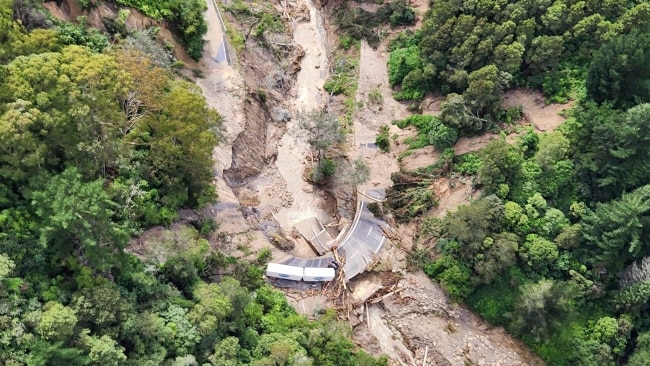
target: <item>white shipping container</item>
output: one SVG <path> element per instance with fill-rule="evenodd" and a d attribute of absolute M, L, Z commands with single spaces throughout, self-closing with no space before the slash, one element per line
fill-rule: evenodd
<path fill-rule="evenodd" d="M 333 280 L 335 276 L 335 272 L 334 268 L 316 268 L 308 267 L 304 269 L 304 275 L 303 280 L 307 282 L 329 281 Z"/>
<path fill-rule="evenodd" d="M 303 268 L 301 267 L 290 266 L 281 264 L 273 263 L 268 263 L 267 265 L 266 276 L 269 277 L 288 279 L 298 281 L 302 280 L 303 276 Z"/>

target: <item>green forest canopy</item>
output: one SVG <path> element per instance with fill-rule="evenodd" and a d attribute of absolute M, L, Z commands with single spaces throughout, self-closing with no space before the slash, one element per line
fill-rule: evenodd
<path fill-rule="evenodd" d="M 422 28 L 413 34 L 400 37 L 392 43 L 389 70 L 391 85 L 401 87 L 395 96 L 400 99 L 419 99 L 427 92 L 438 92 L 448 96 L 448 102 L 460 95 L 469 115 L 494 116 L 499 111 L 502 91 L 513 85 L 541 88 L 552 100 L 565 101 L 577 82 L 584 79 L 584 74 L 599 47 L 623 35 L 650 30 L 650 3 L 641 0 L 621 1 L 599 0 L 441 0 L 432 2 L 431 9 L 426 13 Z M 615 89 L 607 79 L 607 67 L 618 62 L 617 71 L 630 75 L 626 69 L 644 63 L 641 49 L 634 56 L 629 51 L 636 46 L 646 49 L 648 45 L 638 38 L 639 44 L 622 42 L 596 63 L 601 69 L 599 80 L 593 79 L 588 85 L 607 93 Z M 647 97 L 646 89 L 634 83 L 626 94 L 639 93 Z M 628 107 L 632 95 L 622 95 Z M 623 55 L 630 55 L 631 63 L 627 64 Z M 621 51 L 621 56 L 605 58 Z M 636 68 L 647 74 L 647 68 Z M 614 78 L 618 77 L 615 72 L 609 74 Z"/>
<path fill-rule="evenodd" d="M 412 35 L 404 34 L 396 38 L 388 66 L 392 84 L 401 87 L 396 97 L 420 97 L 430 91 L 448 94 L 441 116 L 413 116 L 397 124 L 416 126 L 420 133 L 415 141 L 446 146 L 442 137 L 482 130 L 487 120 L 500 115 L 500 94 L 511 84 L 542 88 L 548 95 L 565 96 L 570 92 L 579 100 L 568 121 L 555 132 L 540 134 L 530 131 L 511 144 L 499 138 L 477 153 L 451 159 L 447 166 L 458 174 L 472 175 L 483 191 L 481 198 L 442 218 L 421 217 L 421 243 L 431 243 L 413 258 L 456 299 L 465 302 L 493 324 L 500 325 L 522 339 L 550 365 L 648 365 L 649 344 L 650 256 L 650 155 L 646 152 L 650 142 L 650 60 L 649 37 L 650 4 L 638 1 L 447 1 L 434 2 L 424 21 L 424 28 Z M 441 132 L 440 124 L 452 129 L 453 134 Z"/>

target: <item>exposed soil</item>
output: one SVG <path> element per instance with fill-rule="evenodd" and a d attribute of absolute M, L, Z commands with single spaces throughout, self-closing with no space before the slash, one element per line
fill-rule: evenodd
<path fill-rule="evenodd" d="M 367 144 L 374 144 L 381 125 L 391 126 L 392 121 L 405 118 L 410 114 L 407 109 L 408 105 L 395 101 L 392 97 L 392 91 L 389 84 L 386 64 L 388 57 L 386 42 L 377 49 L 373 49 L 363 40 L 360 49 L 359 72 L 359 79 L 356 99 L 363 102 L 363 107 L 355 112 L 354 125 L 354 141 L 355 157 L 362 156 L 370 167 L 371 171 L 370 181 L 358 188 L 361 190 L 377 188 L 386 188 L 392 185 L 391 174 L 399 170 L 395 154 L 386 154 L 375 148 L 369 148 Z M 383 96 L 383 100 L 374 104 L 369 95 L 379 92 Z"/>
<path fill-rule="evenodd" d="M 567 119 L 561 115 L 563 111 L 567 110 L 573 107 L 574 101 L 564 104 L 546 104 L 546 100 L 542 94 L 538 91 L 523 89 L 514 89 L 506 92 L 504 96 L 503 106 L 506 108 L 517 106 L 522 106 L 523 112 L 526 119 L 540 131 L 545 132 L 549 132 L 554 130 Z"/>
<path fill-rule="evenodd" d="M 436 208 L 432 209 L 431 215 L 441 217 L 445 216 L 447 212 L 454 211 L 461 205 L 469 203 L 472 199 L 480 197 L 480 191 L 478 191 L 474 188 L 472 180 L 467 177 L 463 177 L 459 178 L 439 178 L 434 183 L 433 189 L 436 193 L 438 204 Z"/>
<path fill-rule="evenodd" d="M 394 288 L 398 290 L 394 295 L 386 297 L 380 304 L 370 305 L 367 310 L 360 306 L 355 313 L 364 321 L 355 328 L 355 340 L 364 345 L 369 343 L 375 345 L 366 349 L 376 354 L 383 353 L 391 355 L 391 365 L 423 365 L 425 351 L 427 354 L 426 365 L 451 365 L 455 366 L 476 365 L 501 365 L 505 366 L 530 365 L 544 365 L 543 361 L 532 354 L 519 342 L 514 340 L 500 328 L 491 326 L 461 306 L 451 303 L 440 287 L 420 272 L 406 275 Z"/>

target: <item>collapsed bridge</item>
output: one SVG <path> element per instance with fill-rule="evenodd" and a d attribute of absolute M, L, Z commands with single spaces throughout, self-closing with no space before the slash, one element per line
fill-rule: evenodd
<path fill-rule="evenodd" d="M 306 258 L 292 257 L 279 263 L 268 263 L 266 273 L 267 277 L 295 281 L 315 282 L 320 281 L 332 281 L 335 276 L 335 267 L 332 263 L 335 259 L 334 250 L 339 258 L 344 258 L 343 266 L 338 269 L 343 271 L 346 282 L 365 271 L 369 264 L 373 263 L 377 255 L 384 246 L 386 238 L 381 228 L 387 226 L 383 220 L 376 218 L 368 208 L 368 204 L 372 202 L 382 202 L 385 198 L 385 193 L 381 190 L 373 190 L 360 195 L 358 206 L 353 224 L 345 237 L 337 246 L 337 240 L 331 240 L 327 243 L 317 242 L 320 246 L 328 246 L 331 251 L 319 257 L 313 258 Z M 318 239 L 319 235 L 315 233 L 314 237 Z"/>

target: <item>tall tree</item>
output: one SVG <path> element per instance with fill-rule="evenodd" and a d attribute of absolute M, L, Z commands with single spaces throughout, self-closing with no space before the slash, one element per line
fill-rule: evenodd
<path fill-rule="evenodd" d="M 586 81 L 587 96 L 598 103 L 611 102 L 618 108 L 629 108 L 639 103 L 650 102 L 650 33 L 622 35 L 603 46 L 595 55 L 589 69 Z"/>
<path fill-rule="evenodd" d="M 64 258 L 73 253 L 88 261 L 93 268 L 103 270 L 112 266 L 126 244 L 130 233 L 126 225 L 122 223 L 113 221 L 117 208 L 115 204 L 103 189 L 103 180 L 84 182 L 81 175 L 76 168 L 69 168 L 62 173 L 53 177 L 42 189 L 32 193 L 32 204 L 36 214 L 40 220 L 40 241 L 42 245 L 53 248 L 58 254 L 59 258 Z"/>
<path fill-rule="evenodd" d="M 622 195 L 620 199 L 605 203 L 597 204 L 595 211 L 589 211 L 583 220 L 584 234 L 585 240 L 599 249 L 597 259 L 619 270 L 633 261 L 649 254 L 650 250 L 648 238 L 650 234 L 650 184 L 633 191 Z"/>

